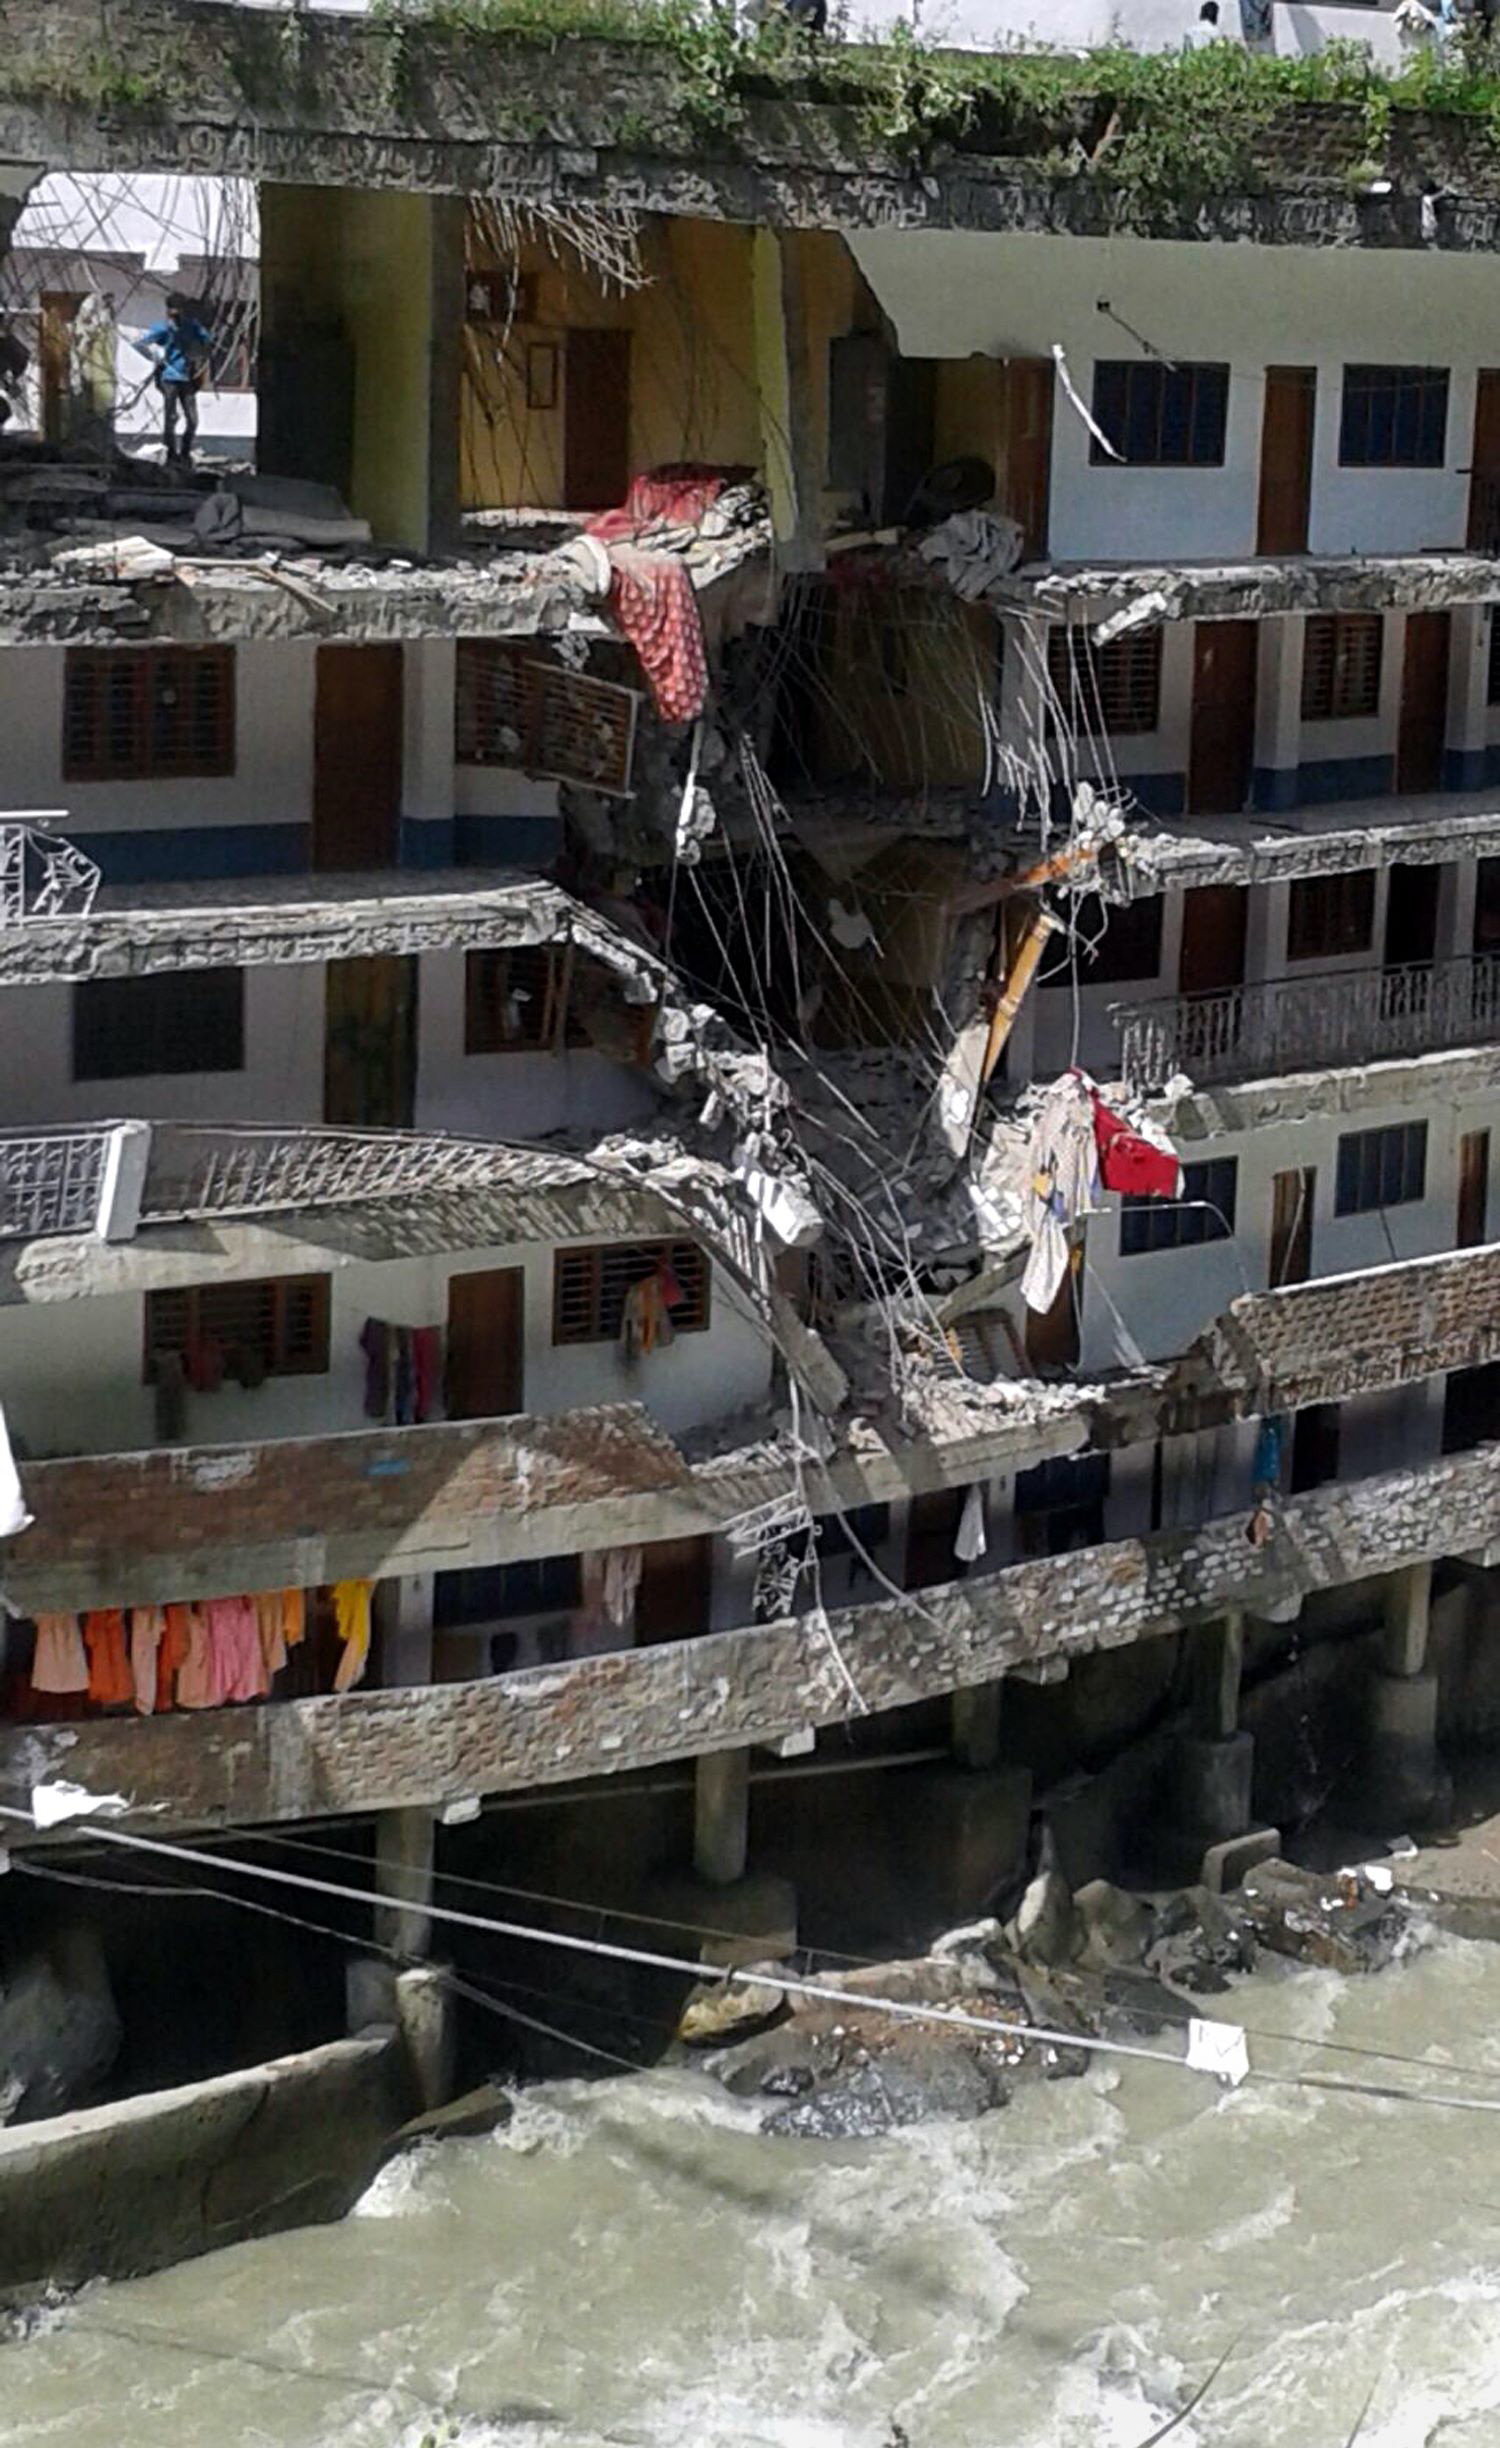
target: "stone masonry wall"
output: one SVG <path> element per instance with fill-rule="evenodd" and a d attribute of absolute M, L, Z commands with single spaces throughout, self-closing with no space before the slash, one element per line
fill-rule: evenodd
<path fill-rule="evenodd" d="M 0 1737 L 0 1794 L 23 1807 L 36 1780 L 56 1774 L 126 1796 L 151 1826 L 243 1824 L 420 1804 L 565 1782 L 769 1740 L 992 1680 L 1021 1665 L 1123 1645 L 1212 1619 L 1231 1604 L 1264 1613 L 1310 1592 L 1371 1579 L 1422 1559 L 1487 1551 L 1500 1534 L 1500 1447 L 1492 1446 L 1424 1468 L 1323 1489 L 1287 1504 L 1267 1545 L 1248 1545 L 1243 1515 L 1143 1541 L 1119 1542 L 818 1619 L 805 1617 L 468 1684 L 26 1731 Z"/>

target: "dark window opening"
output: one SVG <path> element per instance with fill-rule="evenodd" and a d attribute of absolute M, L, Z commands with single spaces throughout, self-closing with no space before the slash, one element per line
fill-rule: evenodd
<path fill-rule="evenodd" d="M 317 1275 L 193 1287 L 147 1294 L 144 1313 L 144 1380 L 155 1382 L 159 1357 L 172 1354 L 182 1358 L 189 1383 L 209 1390 L 229 1375 L 248 1385 L 261 1377 L 327 1373 L 329 1365 L 330 1277 Z"/>
<path fill-rule="evenodd" d="M 1181 1199 L 1175 1202 L 1138 1194 L 1127 1194 L 1122 1201 L 1120 1224 L 1120 1253 L 1122 1257 L 1201 1245 L 1230 1238 L 1234 1232 L 1237 1189 L 1237 1158 L 1223 1158 L 1184 1166 Z"/>
<path fill-rule="evenodd" d="M 1424 1197 L 1427 1123 L 1420 1121 L 1341 1136 L 1338 1142 L 1335 1211 L 1340 1217 L 1418 1201 Z"/>
<path fill-rule="evenodd" d="M 1375 715 L 1379 706 L 1384 624 L 1380 615 L 1317 615 L 1306 622 L 1302 675 L 1301 716 L 1304 721 L 1342 720 Z"/>
<path fill-rule="evenodd" d="M 514 1617 L 573 1610 L 581 1605 L 581 1558 L 575 1554 L 518 1561 L 503 1565 L 437 1573 L 434 1578 L 433 1619 L 434 1630 L 462 1629 Z"/>
<path fill-rule="evenodd" d="M 1162 639 L 1159 627 L 1094 646 L 1086 630 L 1053 625 L 1048 634 L 1048 675 L 1056 700 L 1048 709 L 1054 727 L 1065 723 L 1078 738 L 1148 734 L 1159 729 Z"/>
<path fill-rule="evenodd" d="M 468 952 L 465 973 L 465 1053 L 472 1055 L 514 1050 L 558 1050 L 583 1046 L 590 1041 L 571 993 L 566 946 L 533 945 Z"/>
<path fill-rule="evenodd" d="M 1334 958 L 1368 950 L 1373 940 L 1376 887 L 1375 871 L 1366 869 L 1348 873 L 1302 878 L 1292 882 L 1289 897 L 1287 954 L 1289 959 Z"/>
<path fill-rule="evenodd" d="M 706 1252 L 694 1242 L 666 1240 L 558 1251 L 554 1263 L 554 1345 L 616 1340 L 621 1334 L 627 1297 L 634 1286 L 660 1273 L 671 1278 L 680 1298 L 666 1306 L 673 1334 L 706 1330 L 710 1322 L 710 1265 Z"/>
<path fill-rule="evenodd" d="M 81 981 L 74 987 L 72 1009 L 72 1076 L 76 1082 L 214 1072 L 236 1072 L 244 1069 L 244 972 L 236 968 Z"/>
<path fill-rule="evenodd" d="M 1348 365 L 1344 370 L 1339 459 L 1342 466 L 1442 468 L 1445 457 L 1449 377 L 1447 368 L 1400 366 Z"/>
<path fill-rule="evenodd" d="M 1500 1363 L 1494 1362 L 1450 1373 L 1446 1380 L 1441 1445 L 1444 1454 L 1464 1452 L 1500 1437 Z"/>
<path fill-rule="evenodd" d="M 1080 950 L 1078 968 L 1080 983 L 1089 986 L 1155 979 L 1160 973 L 1164 901 L 1162 895 L 1151 895 L 1122 905 L 1106 904 L 1096 895 L 1085 895 L 1070 914 Z M 1057 987 L 1069 983 L 1072 973 L 1067 936 L 1061 937 L 1039 976 L 1038 985 Z M 1096 946 L 1092 953 L 1081 947 Z"/>
<path fill-rule="evenodd" d="M 1014 1496 L 1017 1542 L 1022 1557 L 1058 1555 L 1102 1543 L 1105 1535 L 1104 1514 L 1110 1483 L 1110 1455 L 1104 1454 L 1053 1457 L 1016 1476 Z"/>
<path fill-rule="evenodd" d="M 817 1522 L 817 1552 L 819 1561 L 824 1563 L 848 1554 L 860 1562 L 859 1548 L 873 1554 L 889 1534 L 889 1506 L 876 1503 L 850 1509 L 847 1515 L 820 1516 Z"/>
<path fill-rule="evenodd" d="M 1296 1414 L 1293 1429 L 1289 1491 L 1294 1497 L 1338 1479 L 1340 1464 L 1340 1412 L 1338 1404 L 1320 1404 L 1310 1406 Z"/>
<path fill-rule="evenodd" d="M 1230 367 L 1225 363 L 1165 363 L 1159 360 L 1097 361 L 1095 369 L 1093 412 L 1095 421 L 1128 465 L 1219 466 L 1224 460 Z M 1091 444 L 1091 462 L 1099 467 L 1115 464 L 1096 439 Z"/>

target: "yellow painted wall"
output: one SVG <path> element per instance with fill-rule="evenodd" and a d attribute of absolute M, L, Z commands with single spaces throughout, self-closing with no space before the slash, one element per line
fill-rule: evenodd
<path fill-rule="evenodd" d="M 570 256 L 557 261 L 540 245 L 524 249 L 517 268 L 531 279 L 533 319 L 506 329 L 472 324 L 466 330 L 461 439 L 461 487 L 464 506 L 563 506 L 566 332 L 571 327 L 627 329 L 632 335 L 628 458 L 632 474 L 675 460 L 760 466 L 762 460 L 751 292 L 752 233 L 722 224 L 676 220 L 649 224 L 642 239 L 650 284 L 628 295 L 606 292 L 596 276 Z M 557 350 L 557 405 L 550 409 L 527 406 L 527 352 L 533 344 Z M 478 268 L 500 268 L 471 233 L 471 260 Z"/>
<path fill-rule="evenodd" d="M 370 522 L 378 539 L 422 550 L 428 543 L 433 233 L 431 200 L 412 194 L 268 186 L 262 190 L 261 282 L 268 345 L 296 318 L 340 321 L 354 351 L 354 430 L 350 508 Z"/>
<path fill-rule="evenodd" d="M 997 628 L 993 615 L 982 608 L 963 606 L 942 590 L 872 584 L 826 589 L 819 630 L 821 687 L 816 695 L 815 779 L 858 777 L 901 788 L 979 784 L 984 772 L 984 737 L 978 710 L 981 688 L 992 702 L 996 694 Z"/>

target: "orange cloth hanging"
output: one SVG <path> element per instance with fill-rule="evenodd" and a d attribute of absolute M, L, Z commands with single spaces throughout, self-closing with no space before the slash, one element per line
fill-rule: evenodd
<path fill-rule="evenodd" d="M 282 1614 L 282 1637 L 287 1650 L 300 1645 L 305 1638 L 306 1624 L 305 1593 L 301 1587 L 285 1589 L 281 1594 Z"/>
<path fill-rule="evenodd" d="M 157 1677 L 156 1708 L 158 1713 L 172 1709 L 176 1703 L 177 1675 L 189 1655 L 188 1621 L 190 1609 L 184 1605 L 175 1603 L 166 1606 L 164 1627 L 156 1658 Z"/>
<path fill-rule="evenodd" d="M 343 1648 L 334 1679 L 334 1692 L 343 1693 L 363 1679 L 370 1646 L 372 1581 L 365 1579 L 350 1579 L 334 1584 L 331 1592 L 338 1636 Z"/>
<path fill-rule="evenodd" d="M 83 1636 L 89 1656 L 89 1698 L 97 1705 L 108 1707 L 131 1703 L 135 1696 L 135 1687 L 127 1654 L 124 1619 L 120 1608 L 94 1610 L 84 1617 Z"/>
<path fill-rule="evenodd" d="M 158 1683 L 158 1655 L 165 1628 L 164 1612 L 159 1606 L 132 1609 L 130 1617 L 130 1659 L 135 1707 L 139 1714 L 148 1715 L 154 1712 Z"/>
<path fill-rule="evenodd" d="M 257 1593 L 254 1603 L 261 1654 L 266 1677 L 271 1679 L 286 1665 L 287 1655 L 284 1628 L 284 1592 Z"/>
<path fill-rule="evenodd" d="M 176 1684 L 177 1705 L 182 1708 L 201 1709 L 217 1705 L 219 1696 L 214 1687 L 213 1662 L 205 1613 L 201 1606 L 191 1605 L 173 1611 L 181 1615 L 183 1636 L 186 1645 Z"/>

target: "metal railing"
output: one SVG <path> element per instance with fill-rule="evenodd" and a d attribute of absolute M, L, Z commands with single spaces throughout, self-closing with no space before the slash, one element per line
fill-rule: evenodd
<path fill-rule="evenodd" d="M 0 1138 L 0 1240 L 93 1231 L 100 1209 L 110 1137 L 109 1127 L 92 1125 L 75 1130 L 43 1134 L 15 1133 Z"/>
<path fill-rule="evenodd" d="M 1500 1039 L 1500 953 L 1360 972 L 1323 973 L 1134 1006 L 1112 1006 L 1124 1077 L 1136 1089 L 1158 1089 L 1179 1073 L 1198 1084 L 1272 1076 L 1305 1068 L 1346 1067 Z"/>

